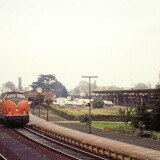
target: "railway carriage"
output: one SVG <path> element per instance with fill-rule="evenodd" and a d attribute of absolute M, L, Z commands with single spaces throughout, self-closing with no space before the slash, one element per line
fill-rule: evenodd
<path fill-rule="evenodd" d="M 1 93 L 0 100 L 0 117 L 4 123 L 9 124 L 14 124 L 16 123 L 24 125 L 25 124 L 29 122 L 29 107 L 28 100 L 26 98 L 24 93 L 20 92 L 6 92 L 2 94 Z"/>

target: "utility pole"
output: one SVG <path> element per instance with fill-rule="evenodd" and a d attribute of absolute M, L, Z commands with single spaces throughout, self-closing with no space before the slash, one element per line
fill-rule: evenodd
<path fill-rule="evenodd" d="M 159 78 L 159 84 L 160 82 L 160 72 L 159 70 L 158 80 Z"/>
<path fill-rule="evenodd" d="M 91 117 L 91 78 L 98 78 L 98 76 L 82 76 L 82 78 L 88 78 L 89 80 L 89 128 L 88 133 L 92 133 L 91 128 L 91 120 L 92 122 Z"/>

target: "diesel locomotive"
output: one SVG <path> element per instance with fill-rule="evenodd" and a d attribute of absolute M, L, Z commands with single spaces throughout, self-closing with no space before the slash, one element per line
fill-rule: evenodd
<path fill-rule="evenodd" d="M 27 98 L 26 98 L 24 93 L 20 92 L 4 92 L 6 93 L 2 93 L 0 97 L 0 119 L 6 124 L 13 124 L 17 123 L 23 125 L 29 122 L 29 106 Z"/>

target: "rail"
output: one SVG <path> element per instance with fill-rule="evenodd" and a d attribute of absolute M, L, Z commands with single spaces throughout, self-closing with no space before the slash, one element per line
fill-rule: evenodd
<path fill-rule="evenodd" d="M 76 160 L 86 159 L 95 160 L 108 160 L 108 157 L 107 159 L 101 156 L 85 151 L 72 146 L 71 146 L 59 141 L 60 140 L 55 140 L 46 136 L 41 133 L 39 133 L 28 128 L 29 127 L 25 127 L 22 129 L 15 129 L 13 130 L 25 137 L 36 143 L 37 143 L 42 146 L 50 150 L 52 150 L 71 159 Z M 36 137 L 34 136 L 37 135 Z"/>
<path fill-rule="evenodd" d="M 5 158 L 1 153 L 0 155 L 0 160 L 7 160 L 7 158 Z"/>

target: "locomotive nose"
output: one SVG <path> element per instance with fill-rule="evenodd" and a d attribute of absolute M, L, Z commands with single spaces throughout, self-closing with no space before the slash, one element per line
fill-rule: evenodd
<path fill-rule="evenodd" d="M 12 99 L 13 102 L 17 105 L 23 100 L 21 99 L 16 98 Z"/>

